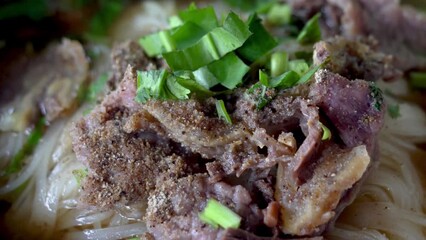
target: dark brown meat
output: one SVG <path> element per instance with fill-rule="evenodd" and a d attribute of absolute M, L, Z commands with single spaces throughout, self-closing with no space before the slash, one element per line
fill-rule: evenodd
<path fill-rule="evenodd" d="M 191 173 L 191 168 L 187 166 L 184 157 L 188 156 L 180 145 L 171 141 L 162 135 L 162 131 L 154 120 L 145 111 L 134 104 L 129 103 L 132 94 L 135 90 L 131 83 L 135 84 L 135 74 L 129 66 L 124 79 L 116 91 L 107 96 L 101 105 L 96 108 L 93 112 L 76 123 L 73 133 L 73 146 L 78 159 L 84 163 L 89 169 L 89 176 L 84 182 L 83 187 L 82 202 L 104 208 L 119 204 L 128 204 L 146 198 L 149 192 L 153 190 L 156 184 L 166 179 L 175 179 Z"/>
<path fill-rule="evenodd" d="M 351 148 L 365 143 L 370 154 L 373 154 L 376 143 L 376 137 L 380 130 L 383 124 L 384 115 L 386 107 L 380 91 L 374 84 L 363 80 L 357 80 L 351 81 L 339 75 L 326 70 L 320 70 L 316 75 L 316 81 L 312 86 L 312 90 L 310 94 L 315 103 L 327 117 L 337 131 L 341 139 L 347 147 Z"/>
<path fill-rule="evenodd" d="M 242 227 L 252 231 L 255 226 L 261 225 L 262 213 L 252 202 L 249 192 L 241 186 L 231 186 L 223 182 L 218 182 L 213 184 L 209 183 L 207 175 L 194 175 L 174 181 L 170 180 L 165 182 L 149 197 L 147 213 L 147 225 L 150 232 L 158 239 L 222 239 L 224 231 L 220 229 L 215 229 L 199 220 L 198 214 L 205 208 L 208 199 L 213 198 L 225 205 L 242 217 Z"/>
<path fill-rule="evenodd" d="M 321 141 L 322 131 L 319 121 L 319 116 L 317 108 L 300 97 L 288 96 L 288 93 L 281 93 L 267 106 L 259 111 L 255 110 L 255 104 L 249 99 L 240 99 L 237 103 L 237 108 L 235 112 L 236 117 L 247 124 L 252 129 L 256 129 L 254 134 L 262 144 L 268 147 L 268 156 L 274 156 L 278 151 L 273 147 L 278 144 L 269 144 L 266 140 L 270 139 L 269 142 L 274 141 L 274 137 L 278 139 L 278 142 L 288 147 L 294 156 L 292 163 L 294 171 L 294 176 L 298 182 L 303 182 L 306 175 L 303 171 L 312 161 Z M 300 130 L 304 138 L 296 153 L 296 142 L 292 134 Z M 260 129 L 266 129 L 266 133 L 262 133 Z M 283 156 L 278 153 L 276 157 Z"/>
<path fill-rule="evenodd" d="M 378 52 L 373 48 L 376 43 L 371 41 L 363 42 L 356 40 L 349 40 L 342 37 L 336 37 L 315 43 L 313 59 L 316 66 L 324 62 L 324 68 L 328 69 L 345 77 L 352 80 L 357 79 L 361 79 L 369 81 L 376 81 L 381 79 L 386 80 L 391 80 L 400 76 L 400 74 L 392 64 L 392 57 Z"/>
<path fill-rule="evenodd" d="M 207 159 L 216 159 L 216 161 L 207 164 L 207 169 L 216 182 L 226 175 L 236 174 L 238 177 L 247 169 L 257 167 L 262 168 L 274 166 L 277 161 L 281 160 L 292 153 L 289 147 L 271 138 L 266 138 L 260 133 L 253 133 L 246 127 L 242 124 L 236 123 L 232 125 L 228 125 L 213 114 L 214 105 L 208 101 L 204 102 L 190 99 L 186 101 L 150 101 L 144 107 L 147 111 L 161 123 L 168 134 L 168 136 L 178 142 Z M 270 150 L 267 156 L 258 153 L 258 147 L 262 148 L 266 145 Z"/>
<path fill-rule="evenodd" d="M 426 38 L 426 16 L 410 7 L 400 7 L 399 1 L 387 0 L 320 0 L 316 1 L 306 0 L 289 0 L 295 9 L 295 14 L 306 21 L 316 12 L 321 12 L 322 16 L 322 32 L 324 38 L 341 35 L 347 38 L 354 39 L 361 37 L 373 37 L 378 40 L 378 45 L 381 51 L 394 57 L 396 66 L 403 71 L 415 69 L 426 69 L 426 41 L 422 40 Z"/>

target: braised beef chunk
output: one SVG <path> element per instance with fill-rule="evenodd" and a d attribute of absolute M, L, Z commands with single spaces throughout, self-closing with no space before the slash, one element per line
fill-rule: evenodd
<path fill-rule="evenodd" d="M 392 57 L 373 50 L 377 43 L 370 39 L 364 42 L 357 40 L 349 40 L 342 37 L 335 37 L 316 43 L 314 47 L 314 54 L 313 58 L 315 64 L 319 64 L 324 63 L 324 68 L 328 69 L 333 72 L 341 75 L 349 79 L 361 79 L 369 81 L 376 81 L 381 79 L 386 80 L 390 80 L 400 76 L 400 72 L 392 65 Z"/>
<path fill-rule="evenodd" d="M 426 40 L 426 33 L 425 29 L 426 23 L 426 19 L 425 15 L 407 6 L 403 7 L 399 5 L 399 1 L 379 0 L 320 0 L 316 1 L 306 0 L 290 0 L 289 2 L 295 9 L 294 15 L 298 16 L 306 21 L 317 12 L 321 12 L 322 24 L 322 32 L 324 38 L 340 35 L 353 40 L 362 37 L 372 37 L 377 39 L 379 49 L 385 53 L 393 56 L 396 67 L 404 71 L 415 69 L 426 69 Z"/>
<path fill-rule="evenodd" d="M 351 148 L 363 144 L 367 145 L 367 150 L 372 154 L 376 143 L 376 136 L 380 130 L 383 124 L 383 120 L 386 107 L 380 91 L 374 84 L 363 80 L 357 80 L 351 81 L 339 75 L 326 70 L 320 70 L 316 75 L 316 81 L 312 86 L 311 97 L 315 103 L 331 122 L 338 132 L 340 137 L 346 146 Z"/>
<path fill-rule="evenodd" d="M 225 205 L 242 217 L 242 228 L 249 230 L 254 231 L 256 227 L 261 224 L 262 217 L 262 213 L 253 203 L 249 193 L 246 189 L 239 185 L 235 186 L 231 186 L 223 182 L 209 183 L 207 175 L 193 175 L 174 181 L 170 180 L 166 181 L 158 188 L 153 193 L 148 199 L 147 218 L 147 224 L 149 229 L 156 239 L 221 239 L 224 234 L 224 230 L 216 229 L 202 222 L 198 215 L 204 208 L 208 199 L 213 198 Z"/>
<path fill-rule="evenodd" d="M 149 192 L 154 189 L 157 182 L 167 179 L 175 179 L 190 174 L 196 165 L 188 166 L 185 162 L 198 157 L 187 151 L 177 143 L 165 137 L 158 123 L 144 110 L 126 102 L 132 91 L 131 83 L 135 83 L 135 76 L 129 67 L 125 77 L 117 90 L 106 97 L 102 104 L 90 114 L 76 123 L 73 134 L 74 140 L 74 150 L 80 160 L 84 162 L 89 169 L 89 176 L 84 182 L 82 199 L 86 204 L 95 205 L 103 208 L 112 206 L 116 204 L 128 204 L 147 197 Z M 116 94 L 122 94 L 119 98 Z"/>

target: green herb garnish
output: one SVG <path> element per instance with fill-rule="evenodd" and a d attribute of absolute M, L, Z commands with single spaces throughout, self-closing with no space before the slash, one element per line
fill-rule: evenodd
<path fill-rule="evenodd" d="M 285 4 L 280 4 L 276 3 L 278 4 L 273 4 L 270 8 L 267 14 L 267 18 L 268 22 L 273 23 L 271 24 L 278 25 L 289 24 L 291 19 L 291 9 L 289 5 Z"/>
<path fill-rule="evenodd" d="M 381 89 L 373 82 L 371 82 L 369 87 L 370 89 L 370 93 L 373 98 L 373 104 L 374 108 L 378 111 L 381 111 L 381 108 L 383 104 L 384 100 L 383 98 Z"/>
<path fill-rule="evenodd" d="M 251 34 L 247 26 L 236 14 L 231 12 L 227 17 L 222 27 L 216 28 L 206 34 L 195 44 L 185 49 L 163 53 L 163 56 L 172 70 L 195 70 L 223 57 L 228 53 L 242 46 L 243 44 Z"/>
<path fill-rule="evenodd" d="M 178 83 L 176 78 L 172 75 L 166 70 L 162 69 L 163 70 L 139 71 L 137 73 L 137 83 L 136 102 L 144 103 L 151 98 L 163 100 L 172 99 L 187 99 L 190 92 L 189 90 Z"/>
<path fill-rule="evenodd" d="M 282 52 L 276 52 L 271 55 L 271 76 L 274 77 L 278 76 L 282 74 L 286 71 L 287 71 L 289 67 L 289 62 L 288 55 L 286 52 L 280 51 Z"/>
<path fill-rule="evenodd" d="M 219 226 L 225 229 L 230 228 L 239 228 L 241 220 L 241 217 L 230 209 L 216 200 L 214 199 L 209 199 L 205 208 L 199 215 L 200 220 L 216 228 Z"/>
<path fill-rule="evenodd" d="M 328 127 L 327 127 L 322 123 L 320 123 L 323 131 L 323 135 L 321 139 L 322 140 L 330 140 L 331 138 L 331 132 Z"/>
<path fill-rule="evenodd" d="M 305 25 L 304 27 L 299 34 L 297 38 L 297 41 L 301 44 L 311 44 L 321 40 L 321 32 L 319 22 L 320 14 L 317 14 L 311 18 Z"/>
<path fill-rule="evenodd" d="M 232 121 L 227 111 L 223 100 L 217 100 L 216 103 L 216 108 L 219 118 L 223 119 L 224 120 L 229 124 L 232 124 Z"/>
<path fill-rule="evenodd" d="M 256 14 L 252 14 L 247 21 L 249 27 L 249 31 L 253 33 L 242 46 L 241 48 L 237 49 L 237 54 L 247 61 L 254 62 L 272 49 L 278 44 L 276 40 L 271 36 L 261 23 L 261 19 Z"/>

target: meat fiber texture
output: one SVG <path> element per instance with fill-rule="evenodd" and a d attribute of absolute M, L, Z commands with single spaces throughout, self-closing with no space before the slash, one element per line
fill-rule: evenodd
<path fill-rule="evenodd" d="M 383 123 L 384 105 L 377 109 L 381 94 L 373 91 L 373 83 L 352 77 L 362 77 L 362 68 L 378 65 L 386 60 L 384 55 L 364 52 L 372 50 L 359 43 L 354 43 L 363 64 L 356 67 L 353 72 L 342 72 L 332 58 L 323 70 L 316 73 L 314 81 L 277 92 L 277 96 L 261 110 L 256 109 L 255 96 L 240 88 L 228 97 L 227 108 L 233 121 L 232 125 L 226 123 L 217 116 L 214 99 L 164 100 L 151 100 L 143 104 L 135 102 L 136 88 L 136 67 L 144 69 L 162 67 L 161 63 L 145 57 L 135 44 L 126 44 L 136 56 L 120 58 L 120 54 L 113 55 L 118 66 L 113 69 L 124 72 L 113 74 L 124 77 L 92 112 L 75 123 L 73 134 L 73 147 L 78 159 L 88 167 L 89 175 L 83 182 L 81 204 L 103 209 L 132 204 L 141 201 L 148 201 L 145 218 L 150 234 L 157 239 L 266 239 L 273 236 L 298 236 L 311 237 L 320 236 L 352 200 L 358 187 L 377 159 L 377 135 Z M 241 229 L 215 229 L 201 221 L 198 216 L 210 198 L 216 199 L 242 217 Z M 322 125 L 331 128 L 332 136 L 331 140 L 322 140 Z M 320 55 L 332 55 L 329 47 L 323 48 L 317 47 L 317 61 L 321 61 Z M 341 44 L 339 39 L 318 43 L 318 46 Z M 381 76 L 386 70 L 381 70 L 365 76 Z M 126 70 L 122 67 L 125 62 L 129 63 Z M 343 53 L 348 47 L 340 47 Z M 133 61 L 139 57 L 145 60 Z"/>

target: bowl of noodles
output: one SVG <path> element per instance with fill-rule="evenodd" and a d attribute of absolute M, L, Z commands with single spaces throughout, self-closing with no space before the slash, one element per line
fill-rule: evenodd
<path fill-rule="evenodd" d="M 175 1 L 99 1 L 14 1 L 0 7 L 0 23 L 8 31 L 0 39 L 0 59 L 2 66 L 0 97 L 0 237 L 7 239 L 424 239 L 426 235 L 425 169 L 426 117 L 424 97 L 426 85 L 426 17 L 423 4 L 413 1 L 358 0 L 220 1 L 203 1 L 195 3 Z"/>

